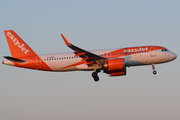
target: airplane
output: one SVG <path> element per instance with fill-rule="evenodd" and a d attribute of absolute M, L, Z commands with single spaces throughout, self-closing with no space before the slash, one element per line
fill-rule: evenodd
<path fill-rule="evenodd" d="M 126 75 L 126 67 L 137 66 L 147 65 L 151 65 L 153 70 L 154 76 L 157 72 L 154 65 L 167 62 L 174 60 L 178 56 L 174 53 L 169 51 L 167 48 L 159 46 L 146 46 L 128 47 L 116 49 L 96 50 L 88 51 L 78 47 L 72 44 L 65 38 L 63 34 L 61 35 L 66 45 L 75 52 L 62 53 L 50 54 L 36 54 L 18 35 L 12 30 L 6 30 L 4 31 L 11 53 L 12 57 L 10 56 L 3 56 L 7 59 L 2 62 L 4 64 L 22 68 L 25 68 L 37 70 L 57 72 L 76 71 L 93 71 L 92 76 L 95 82 L 99 81 L 98 73 L 102 71 L 107 74 L 111 76 L 121 76 Z"/>

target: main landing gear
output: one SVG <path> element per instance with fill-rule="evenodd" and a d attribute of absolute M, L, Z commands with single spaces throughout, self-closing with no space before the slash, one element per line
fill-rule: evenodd
<path fill-rule="evenodd" d="M 152 64 L 153 74 L 156 75 L 157 74 L 157 70 L 156 72 L 154 64 Z"/>
<path fill-rule="evenodd" d="M 93 72 L 92 74 L 92 78 L 93 77 L 95 82 L 98 82 L 99 81 L 98 72 Z"/>

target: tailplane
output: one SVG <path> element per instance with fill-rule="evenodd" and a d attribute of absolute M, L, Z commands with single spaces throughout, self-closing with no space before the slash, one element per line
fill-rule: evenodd
<path fill-rule="evenodd" d="M 4 58 L 8 59 L 9 61 L 16 62 L 26 62 L 26 60 L 24 60 L 12 57 L 8 56 L 4 56 Z"/>
<path fill-rule="evenodd" d="M 4 31 L 9 47 L 13 58 L 25 57 L 32 56 L 36 55 L 36 54 L 23 40 L 12 30 L 6 30 Z"/>

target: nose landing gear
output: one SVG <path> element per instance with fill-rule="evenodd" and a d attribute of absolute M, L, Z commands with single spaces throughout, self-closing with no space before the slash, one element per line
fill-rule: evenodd
<path fill-rule="evenodd" d="M 156 75 L 157 74 L 157 70 L 156 72 L 154 64 L 152 64 L 153 74 Z"/>

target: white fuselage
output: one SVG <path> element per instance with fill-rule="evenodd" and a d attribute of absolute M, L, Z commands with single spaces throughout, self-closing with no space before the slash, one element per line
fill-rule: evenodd
<path fill-rule="evenodd" d="M 73 66 L 74 63 L 75 64 L 81 62 L 82 58 L 78 57 L 80 56 L 75 56 L 74 53 L 59 53 L 55 54 L 51 54 L 43 55 L 39 55 L 42 60 L 54 71 L 66 71 L 83 70 L 92 70 L 94 69 L 93 65 L 92 67 L 88 67 L 87 65 L 83 64 L 78 65 L 78 64 Z M 137 66 L 142 65 L 157 64 L 167 62 L 175 59 L 176 57 L 177 56 L 173 53 L 169 51 L 155 50 L 156 51 L 142 52 L 144 53 L 131 54 L 124 56 L 118 57 L 118 56 L 114 58 L 117 58 L 124 58 L 126 63 L 126 66 Z M 110 50 L 105 50 L 89 51 L 98 55 L 103 55 L 101 54 L 107 53 L 111 51 L 113 51 L 116 49 L 108 49 Z M 106 57 L 110 58 L 113 58 L 115 57 L 112 55 Z M 40 63 L 36 63 L 39 64 L 40 66 Z M 71 67 L 66 67 L 69 66 Z M 72 66 L 70 66 L 71 64 Z"/>

